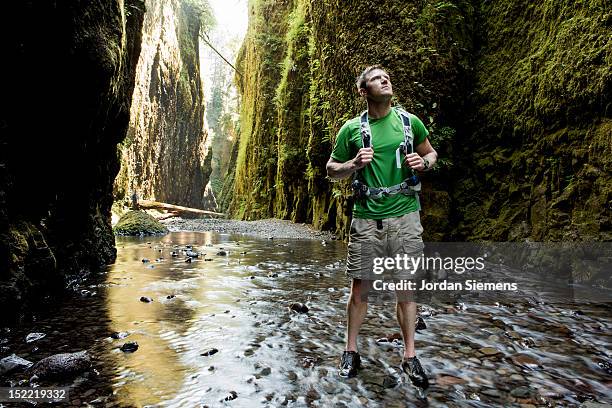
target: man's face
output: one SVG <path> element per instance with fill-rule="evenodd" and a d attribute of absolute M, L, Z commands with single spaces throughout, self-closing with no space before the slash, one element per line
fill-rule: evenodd
<path fill-rule="evenodd" d="M 361 95 L 378 102 L 387 101 L 393 96 L 393 91 L 389 75 L 384 70 L 376 69 L 368 73 L 366 81 L 366 89 L 361 89 L 360 91 Z"/>

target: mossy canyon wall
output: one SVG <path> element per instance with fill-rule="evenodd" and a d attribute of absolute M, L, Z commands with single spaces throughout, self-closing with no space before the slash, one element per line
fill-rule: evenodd
<path fill-rule="evenodd" d="M 117 144 L 125 138 L 139 52 L 144 3 L 140 0 L 88 2 L 66 0 L 61 2 L 44 1 L 7 3 L 3 8 L 14 24 L 2 26 L 2 36 L 6 44 L 2 77 L 13 85 L 4 88 L 0 116 L 1 128 L 0 147 L 0 320 L 10 319 L 26 303 L 40 301 L 51 288 L 61 288 L 83 272 L 115 261 L 116 253 L 110 222 L 113 181 L 119 170 Z"/>
<path fill-rule="evenodd" d="M 611 106 L 612 60 L 612 13 L 609 1 L 595 0 L 580 2 L 429 1 L 405 2 L 383 0 L 375 4 L 359 0 L 349 4 L 325 0 L 256 0 L 249 3 L 249 29 L 238 60 L 243 76 L 237 77 L 242 96 L 240 141 L 234 152 L 235 174 L 230 174 L 224 190 L 231 214 L 243 219 L 277 217 L 312 223 L 318 228 L 331 229 L 345 237 L 349 217 L 348 182 L 332 183 L 325 177 L 325 166 L 340 125 L 366 107 L 354 92 L 354 78 L 366 65 L 381 63 L 390 71 L 398 103 L 419 116 L 431 131 L 430 139 L 442 158 L 437 172 L 426 174 L 422 216 L 427 239 L 544 240 L 610 240 L 612 133 Z"/>
<path fill-rule="evenodd" d="M 208 143 L 204 120 L 205 105 L 200 69 L 199 37 L 202 26 L 200 3 L 195 0 L 147 0 L 140 57 L 138 63 L 136 81 L 127 136 L 121 146 L 122 158 L 122 168 L 115 184 L 115 199 L 120 200 L 136 191 L 139 197 L 198 208 L 214 208 L 214 196 L 205 190 L 210 177 L 212 153 Z"/>

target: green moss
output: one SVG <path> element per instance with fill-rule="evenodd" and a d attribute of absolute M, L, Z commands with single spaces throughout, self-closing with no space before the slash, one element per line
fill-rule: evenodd
<path fill-rule="evenodd" d="M 270 0 L 250 2 L 251 25 L 241 53 L 242 130 L 230 213 L 246 219 L 273 216 L 314 223 L 315 227 L 335 229 L 341 236 L 346 233 L 348 183 L 329 184 L 324 169 L 340 126 L 365 107 L 354 91 L 354 77 L 366 66 L 377 62 L 388 68 L 395 86 L 396 102 L 423 119 L 430 132 L 430 140 L 440 154 L 439 167 L 425 180 L 435 198 L 427 202 L 430 224 L 425 226 L 432 237 L 483 239 L 609 239 L 610 221 L 605 211 L 609 198 L 611 147 L 609 117 L 611 109 L 612 53 L 609 31 L 612 14 L 603 0 L 528 3 L 464 0 L 411 2 L 384 1 L 373 8 L 369 2 L 357 1 L 349 7 L 330 0 L 298 0 L 272 5 Z"/>
<path fill-rule="evenodd" d="M 128 211 L 119 221 L 113 230 L 116 235 L 153 235 L 164 234 L 168 232 L 167 228 L 153 217 L 143 211 Z"/>

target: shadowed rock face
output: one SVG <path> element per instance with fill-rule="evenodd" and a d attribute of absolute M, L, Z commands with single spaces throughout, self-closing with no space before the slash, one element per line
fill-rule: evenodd
<path fill-rule="evenodd" d="M 15 315 L 4 311 L 17 311 L 30 300 L 37 300 L 52 289 L 62 287 L 76 275 L 114 261 L 116 254 L 110 220 L 113 181 L 119 169 L 116 145 L 125 138 L 139 51 L 144 4 L 141 0 L 85 2 L 60 1 L 15 2 L 7 13 L 15 23 L 13 31 L 2 35 L 7 43 L 4 58 L 11 64 L 3 64 L 3 77 L 15 85 L 4 90 L 0 115 L 3 130 L 0 139 L 0 299 L 1 321 Z"/>
<path fill-rule="evenodd" d="M 138 65 L 128 135 L 122 146 L 122 170 L 116 182 L 116 200 L 136 190 L 141 198 L 198 208 L 204 208 L 209 206 L 211 192 L 205 192 L 211 171 L 212 150 L 207 146 L 207 134 L 204 124 L 204 113 L 205 105 L 200 70 L 199 36 L 201 25 L 201 20 L 190 4 L 176 0 L 148 0 L 143 29 L 142 49 Z"/>

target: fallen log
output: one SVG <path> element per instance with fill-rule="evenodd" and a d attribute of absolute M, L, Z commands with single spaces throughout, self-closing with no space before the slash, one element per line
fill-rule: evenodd
<path fill-rule="evenodd" d="M 160 209 L 175 213 L 178 215 L 182 214 L 216 216 L 220 217 L 224 217 L 226 215 L 223 213 L 219 213 L 211 211 L 204 210 L 181 206 L 159 202 L 147 200 L 138 200 L 138 204 L 140 208 L 145 209 Z"/>

